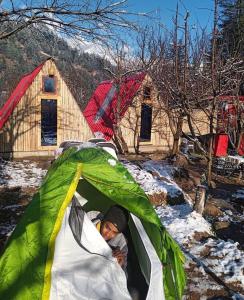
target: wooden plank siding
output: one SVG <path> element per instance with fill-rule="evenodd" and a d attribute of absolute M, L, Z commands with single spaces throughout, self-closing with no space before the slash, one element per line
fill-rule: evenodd
<path fill-rule="evenodd" d="M 153 85 L 152 80 L 147 76 L 143 82 L 142 86 L 136 96 L 133 100 L 132 104 L 127 110 L 121 122 L 121 127 L 124 139 L 128 146 L 130 153 L 135 151 L 134 147 L 136 142 L 140 135 L 141 117 L 141 113 L 142 105 L 145 101 L 143 94 L 143 90 L 145 86 L 151 87 L 151 97 L 148 101 L 152 104 L 152 119 L 151 140 L 147 142 L 139 141 L 139 151 L 144 152 L 148 152 L 161 151 L 165 152 L 171 150 L 173 145 L 173 136 L 169 124 L 169 120 L 167 114 L 163 108 L 163 102 L 160 104 L 158 101 L 158 94 L 156 89 Z M 206 115 L 203 111 L 199 110 L 195 110 L 192 114 L 193 125 L 196 135 L 203 135 L 208 134 L 209 130 L 209 124 L 208 119 Z M 186 134 L 190 134 L 190 132 L 187 121 L 185 119 L 183 125 L 183 130 Z M 159 101 L 163 101 L 162 99 Z"/>
<path fill-rule="evenodd" d="M 0 153 L 3 155 L 7 153 L 12 153 L 13 157 L 17 157 L 47 155 L 52 155 L 62 141 L 67 140 L 80 140 L 85 141 L 94 136 L 93 135 L 77 103 L 66 84 L 62 78 L 53 60 L 47 60 L 43 67 L 34 80 L 14 110 L 12 114 L 4 125 L 0 133 Z M 41 146 L 41 99 L 52 99 L 57 101 L 57 146 Z M 57 79 L 57 86 L 56 93 L 44 93 L 42 90 L 42 86 L 43 76 L 50 75 L 50 70 Z"/>
<path fill-rule="evenodd" d="M 209 121 L 208 117 L 204 111 L 199 109 L 197 109 L 193 111 L 191 115 L 192 123 L 195 133 L 197 136 L 209 134 Z M 183 132 L 187 134 L 191 134 L 190 131 L 188 124 L 186 120 L 184 120 L 183 127 Z"/>
<path fill-rule="evenodd" d="M 140 135 L 141 119 L 141 111 L 143 103 L 150 103 L 152 107 L 152 119 L 151 140 L 146 142 L 139 141 L 139 151 L 144 152 L 151 152 L 159 150 L 162 151 L 168 151 L 172 144 L 173 139 L 172 134 L 170 130 L 167 115 L 161 108 L 158 102 L 157 97 L 157 92 L 150 78 L 146 77 L 142 84 L 142 85 L 136 96 L 133 100 L 132 105 L 128 109 L 125 114 L 121 122 L 121 126 L 124 138 L 128 146 L 130 152 L 134 152 L 134 147 L 138 140 Z M 151 91 L 151 95 L 150 99 L 144 100 L 144 87 L 150 87 Z"/>

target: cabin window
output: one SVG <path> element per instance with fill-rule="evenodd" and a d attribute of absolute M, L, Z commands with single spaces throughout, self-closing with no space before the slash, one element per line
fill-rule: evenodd
<path fill-rule="evenodd" d="M 44 146 L 52 146 L 57 145 L 57 100 L 50 100 L 42 99 L 41 102 L 41 145 Z"/>
<path fill-rule="evenodd" d="M 140 140 L 143 141 L 150 141 L 151 139 L 152 118 L 152 106 L 148 104 L 144 103 L 143 103 L 141 107 L 141 121 L 140 136 Z"/>
<path fill-rule="evenodd" d="M 55 76 L 51 75 L 47 76 L 44 76 L 43 79 L 43 91 L 47 93 L 55 93 L 56 91 L 56 80 Z"/>
<path fill-rule="evenodd" d="M 144 89 L 143 93 L 144 99 L 151 99 L 151 88 L 149 87 L 144 87 Z"/>

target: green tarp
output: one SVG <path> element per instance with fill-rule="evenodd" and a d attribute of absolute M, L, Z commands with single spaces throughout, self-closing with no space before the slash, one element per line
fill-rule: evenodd
<path fill-rule="evenodd" d="M 0 261 L 0 299 L 18 299 L 22 300 L 29 299 L 49 299 L 51 269 L 56 237 L 60 228 L 65 210 L 72 199 L 81 175 L 84 180 L 82 181 L 113 202 L 121 205 L 140 218 L 147 233 L 163 265 L 164 287 L 166 300 L 181 299 L 185 285 L 185 276 L 183 268 L 184 257 L 179 247 L 164 228 L 144 192 L 123 165 L 117 161 L 109 154 L 100 148 L 85 148 L 78 151 L 70 149 L 63 154 L 51 166 L 39 190 L 27 208 L 20 222 L 9 239 Z M 87 188 L 84 183 L 84 190 Z"/>

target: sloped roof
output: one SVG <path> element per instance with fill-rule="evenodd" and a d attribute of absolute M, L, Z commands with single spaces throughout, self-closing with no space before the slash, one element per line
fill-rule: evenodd
<path fill-rule="evenodd" d="M 16 107 L 20 100 L 23 96 L 38 74 L 42 68 L 46 61 L 45 62 L 41 64 L 30 73 L 24 76 L 13 91 L 8 99 L 0 110 L 0 129 L 1 129 L 12 113 L 15 107 Z"/>
<path fill-rule="evenodd" d="M 99 84 L 88 103 L 83 113 L 87 121 L 93 132 L 102 132 L 106 140 L 112 139 L 113 134 L 113 126 L 116 121 L 116 111 L 118 107 L 118 98 L 121 102 L 119 111 L 120 117 L 123 117 L 127 109 L 131 103 L 142 83 L 145 77 L 146 73 L 141 73 L 125 78 L 119 88 L 115 81 L 105 81 Z"/>

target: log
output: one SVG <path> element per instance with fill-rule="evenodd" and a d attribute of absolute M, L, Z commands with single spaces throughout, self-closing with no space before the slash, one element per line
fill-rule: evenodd
<path fill-rule="evenodd" d="M 193 209 L 198 213 L 202 215 L 204 210 L 205 204 L 206 195 L 206 191 L 207 187 L 204 185 L 198 185 L 197 187 L 195 199 L 195 203 Z"/>

